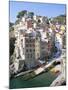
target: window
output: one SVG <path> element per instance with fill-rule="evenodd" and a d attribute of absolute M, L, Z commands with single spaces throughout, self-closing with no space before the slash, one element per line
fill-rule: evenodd
<path fill-rule="evenodd" d="M 32 50 L 35 52 L 35 49 Z"/>
<path fill-rule="evenodd" d="M 23 42 L 23 39 L 21 39 L 21 42 Z"/>
<path fill-rule="evenodd" d="M 32 54 L 27 54 L 27 58 L 32 58 Z"/>
<path fill-rule="evenodd" d="M 31 43 L 30 46 L 31 48 Z"/>
<path fill-rule="evenodd" d="M 28 44 L 26 44 L 26 47 L 28 47 Z"/>
<path fill-rule="evenodd" d="M 38 19 L 38 23 L 41 23 L 41 21 L 42 20 Z"/>
<path fill-rule="evenodd" d="M 27 58 L 29 58 L 29 54 L 27 54 Z"/>
<path fill-rule="evenodd" d="M 31 52 L 32 52 L 31 48 L 30 51 Z"/>
<path fill-rule="evenodd" d="M 34 47 L 35 47 L 35 44 L 31 45 Z"/>
<path fill-rule="evenodd" d="M 32 55 L 31 53 L 31 57 L 32 59 Z"/>
<path fill-rule="evenodd" d="M 28 49 L 26 49 L 26 52 L 28 52 Z"/>
<path fill-rule="evenodd" d="M 26 43 L 30 42 L 28 41 L 30 40 L 26 39 Z"/>
<path fill-rule="evenodd" d="M 30 41 L 31 43 L 31 38 Z"/>

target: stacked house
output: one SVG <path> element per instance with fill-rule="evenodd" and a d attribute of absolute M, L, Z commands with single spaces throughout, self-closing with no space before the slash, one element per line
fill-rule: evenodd
<path fill-rule="evenodd" d="M 14 27 L 15 39 L 16 37 L 15 46 L 15 51 L 14 49 L 15 54 L 14 67 L 15 67 L 14 72 L 16 72 L 22 70 L 24 67 L 24 65 L 26 69 L 31 69 L 37 66 L 39 63 L 40 58 L 43 58 L 48 55 L 48 57 L 51 53 L 51 47 L 49 50 L 48 43 L 51 43 L 48 41 L 52 38 L 49 38 L 48 33 L 49 33 L 48 30 L 48 24 L 46 23 L 47 19 L 46 17 L 39 16 L 35 16 L 32 18 L 26 16 L 25 18 L 25 16 L 21 18 L 17 24 L 16 23 Z"/>

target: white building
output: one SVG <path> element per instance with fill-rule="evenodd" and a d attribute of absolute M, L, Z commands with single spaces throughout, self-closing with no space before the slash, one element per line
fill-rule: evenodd
<path fill-rule="evenodd" d="M 35 16 L 33 19 L 22 17 L 18 24 L 15 25 L 14 30 L 16 39 L 15 44 L 15 50 L 16 58 L 14 62 L 15 68 L 16 71 L 15 72 L 22 69 L 23 69 L 24 65 L 25 62 L 27 68 L 29 69 L 36 66 L 38 63 L 38 61 L 41 55 L 44 56 L 45 56 L 45 53 L 47 50 L 46 42 L 48 42 L 47 34 L 45 30 L 44 32 L 44 27 L 42 26 L 45 26 L 46 22 L 45 23 L 46 19 L 44 16 L 44 18 L 40 16 Z M 41 50 L 41 49 L 43 46 L 44 48 Z M 38 31 L 37 28 L 37 27 L 39 27 Z M 45 43 L 44 45 L 42 44 Z"/>
<path fill-rule="evenodd" d="M 35 31 L 33 31 L 35 30 L 31 28 L 33 28 L 32 24 L 32 20 L 28 19 L 26 20 L 28 21 L 24 20 L 24 17 L 23 20 L 25 22 L 22 22 L 22 21 L 18 24 L 20 25 L 16 25 L 15 28 L 15 38 L 16 36 L 15 48 L 16 58 L 14 64 L 17 72 L 19 69 L 23 69 L 24 63 L 25 63 L 28 69 L 29 69 L 36 66 L 37 65 L 37 61 L 40 56 L 40 35 L 37 34 L 40 34 Z M 24 27 L 23 25 L 25 23 Z"/>

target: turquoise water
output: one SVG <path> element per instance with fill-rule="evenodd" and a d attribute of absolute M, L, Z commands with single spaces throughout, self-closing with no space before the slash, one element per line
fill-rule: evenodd
<path fill-rule="evenodd" d="M 25 80 L 27 81 L 23 80 L 23 77 L 22 76 L 15 78 L 11 79 L 10 82 L 10 87 L 11 89 L 16 88 L 24 88 L 37 87 L 42 87 L 51 86 L 49 85 L 53 82 L 52 81 L 58 76 L 50 72 L 46 72 L 48 73 L 43 73 L 37 76 L 36 77 L 29 80 Z"/>

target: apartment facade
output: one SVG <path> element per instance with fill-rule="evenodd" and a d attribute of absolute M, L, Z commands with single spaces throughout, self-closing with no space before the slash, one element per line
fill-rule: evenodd
<path fill-rule="evenodd" d="M 39 36 L 39 34 L 38 36 L 36 32 L 32 32 L 32 33 L 26 35 L 25 38 L 25 63 L 28 69 L 35 67 L 38 63 L 38 61 L 40 57 L 40 40 L 41 40 Z"/>

